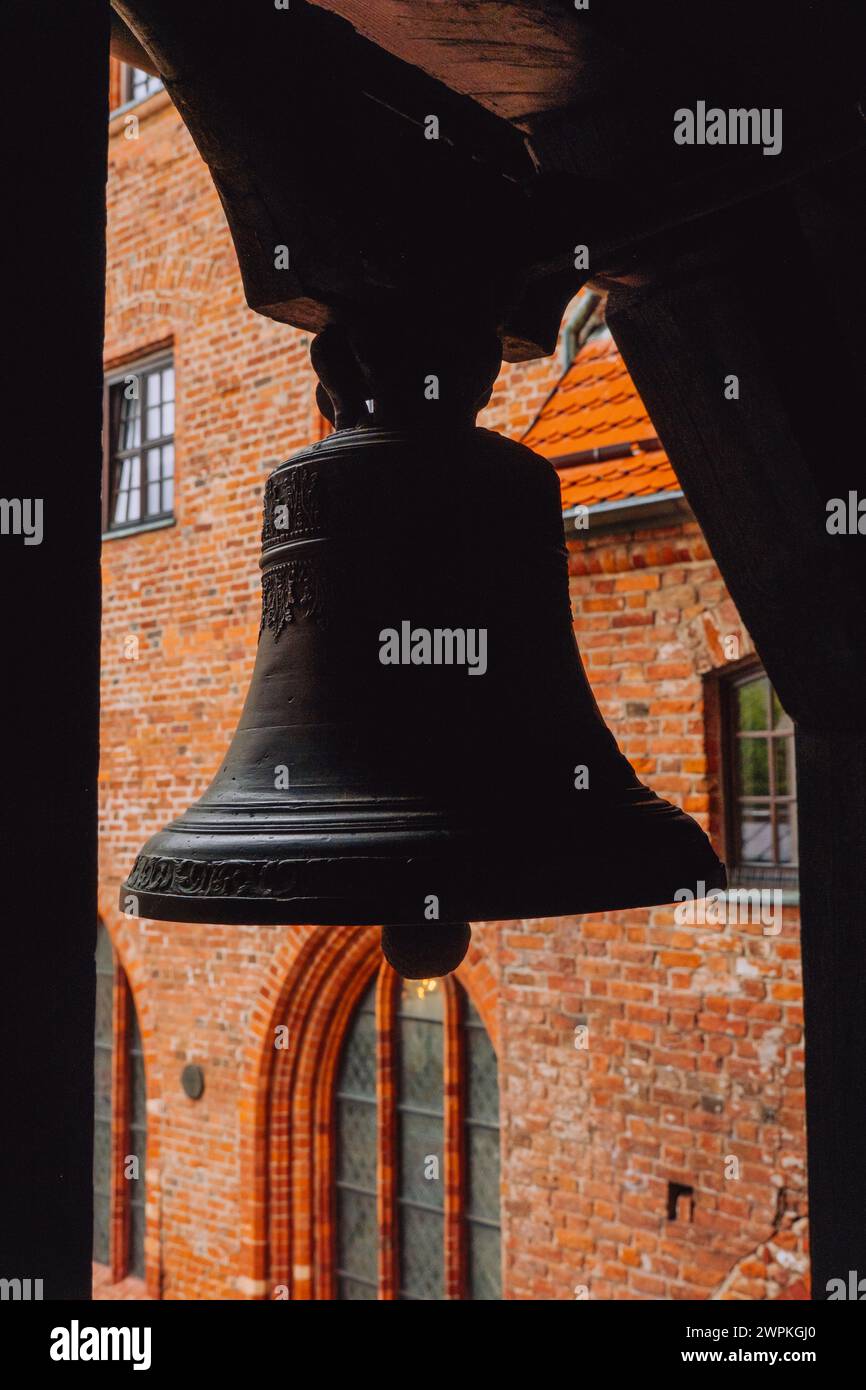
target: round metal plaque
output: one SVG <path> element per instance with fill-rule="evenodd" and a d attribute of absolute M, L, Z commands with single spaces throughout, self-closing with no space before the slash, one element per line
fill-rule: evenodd
<path fill-rule="evenodd" d="M 197 1100 L 202 1096 L 204 1089 L 204 1071 L 200 1066 L 193 1064 L 188 1064 L 183 1070 L 181 1077 L 181 1084 L 186 1095 L 193 1100 Z"/>

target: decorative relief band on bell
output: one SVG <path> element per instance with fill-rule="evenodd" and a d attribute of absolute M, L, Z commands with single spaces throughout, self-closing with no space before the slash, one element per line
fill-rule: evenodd
<path fill-rule="evenodd" d="M 381 857 L 376 855 L 338 859 L 299 858 L 289 859 L 240 859 L 204 860 L 140 853 L 121 891 L 203 898 L 258 898 L 279 900 L 315 896 L 326 892 L 338 897 L 375 896 L 381 889 L 382 875 L 386 873 L 405 891 L 414 886 L 416 877 L 432 871 L 414 856 Z M 423 905 L 423 897 L 417 889 L 418 902 Z"/>
<path fill-rule="evenodd" d="M 277 641 L 285 629 L 299 617 L 325 625 L 327 618 L 326 587 L 318 567 L 305 560 L 290 560 L 270 567 L 262 573 L 262 611 L 259 636 L 268 628 L 273 634 Z"/>
<path fill-rule="evenodd" d="M 203 860 L 199 859 L 158 857 L 139 854 L 125 885 L 130 891 L 170 893 L 206 897 L 271 896 L 275 897 L 290 896 L 297 888 L 299 860 Z"/>
<path fill-rule="evenodd" d="M 262 545 L 266 547 L 293 539 L 305 538 L 322 533 L 325 489 L 318 468 L 298 465 L 282 471 L 278 470 L 268 479 L 265 489 L 263 508 Z"/>

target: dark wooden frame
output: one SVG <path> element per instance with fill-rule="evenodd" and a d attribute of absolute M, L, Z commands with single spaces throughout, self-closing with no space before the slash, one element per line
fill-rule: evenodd
<path fill-rule="evenodd" d="M 6 1121 L 0 1153 L 0 1271 L 5 1278 L 41 1278 L 44 1302 L 88 1299 L 92 1285 L 95 940 L 97 916 L 97 799 L 99 691 L 101 405 L 104 315 L 109 13 L 107 0 L 78 5 L 43 0 L 37 5 L 0 6 L 0 38 L 7 59 L 0 98 L 3 126 L 16 134 L 4 151 L 9 272 L 4 282 L 4 323 L 11 344 L 2 382 L 3 418 L 16 440 L 4 458 L 4 495 L 44 498 L 45 531 L 37 550 L 18 544 L 0 545 L 0 591 L 3 595 L 3 657 L 10 678 L 3 695 L 4 793 L 0 817 L 4 856 L 3 917 L 16 928 L 6 933 L 0 1021 L 0 1111 Z M 65 119 L 75 137 L 58 147 L 56 106 L 33 98 L 33 54 L 38 54 L 40 91 L 63 92 Z M 53 763 L 49 796 L 39 769 L 48 746 L 64 750 Z M 46 352 L 63 365 L 46 390 Z M 63 241 L 64 273 L 49 273 L 59 240 Z M 45 450 L 45 438 L 61 441 L 61 449 Z"/>

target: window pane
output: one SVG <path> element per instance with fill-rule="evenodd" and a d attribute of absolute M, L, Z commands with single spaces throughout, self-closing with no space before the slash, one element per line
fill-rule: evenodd
<path fill-rule="evenodd" d="M 376 1299 L 378 1286 L 378 1223 L 376 1194 L 377 1140 L 375 980 L 360 1002 L 344 1042 L 339 1070 L 335 1108 L 336 1134 L 337 1230 L 337 1294 L 339 1299 Z"/>
<path fill-rule="evenodd" d="M 737 728 L 741 730 L 764 730 L 768 728 L 769 712 L 768 698 L 769 694 L 769 682 L 762 676 L 736 687 L 736 702 Z"/>
<path fill-rule="evenodd" d="M 438 979 L 414 981 L 403 981 L 399 1006 L 399 1014 L 408 1018 L 415 1018 L 442 1023 L 444 1015 L 443 992 Z"/>
<path fill-rule="evenodd" d="M 145 1223 L 145 1208 L 142 1200 L 134 1200 L 131 1205 L 130 1214 L 130 1230 L 129 1271 L 138 1277 L 143 1279 L 145 1272 L 144 1247 Z"/>
<path fill-rule="evenodd" d="M 95 1126 L 94 1139 L 94 1186 L 96 1191 L 102 1193 L 107 1197 L 110 1192 L 111 1146 L 111 1120 L 110 1109 L 105 1119 L 99 1118 Z"/>
<path fill-rule="evenodd" d="M 500 1218 L 500 1142 L 499 1129 L 476 1125 L 469 1127 L 468 1140 L 468 1193 L 467 1210 L 470 1215 L 498 1223 Z"/>
<path fill-rule="evenodd" d="M 174 494 L 174 484 L 173 480 L 174 468 L 174 444 L 165 444 L 161 451 L 161 466 L 163 482 L 162 489 L 162 512 L 167 513 L 173 512 Z"/>
<path fill-rule="evenodd" d="M 773 861 L 772 833 L 769 806 L 754 805 L 741 802 L 740 811 L 740 843 L 742 860 L 754 863 L 768 863 Z"/>
<path fill-rule="evenodd" d="M 500 1173 L 499 1091 L 496 1054 L 479 1014 L 465 993 L 461 990 L 463 1010 L 466 1066 L 465 1117 L 467 1254 L 468 1258 L 467 1284 L 469 1297 L 478 1300 L 497 1300 L 501 1298 Z"/>
<path fill-rule="evenodd" d="M 443 1039 L 442 1028 L 438 1021 L 427 1022 L 413 1019 L 404 1019 L 401 1026 L 399 1056 L 399 1081 L 401 1098 L 406 1104 L 442 1114 L 443 1098 Z"/>
<path fill-rule="evenodd" d="M 742 867 L 754 866 L 759 873 L 744 876 L 744 883 L 752 876 L 757 884 L 772 881 L 772 867 L 786 870 L 777 877 L 786 881 L 792 878 L 790 868 L 796 864 L 796 779 L 794 726 L 766 676 L 762 673 L 731 687 L 733 722 L 732 767 L 725 768 L 730 798 L 733 848 Z"/>
<path fill-rule="evenodd" d="M 96 1042 L 110 1049 L 112 1045 L 113 1027 L 113 963 L 110 955 L 108 961 L 100 960 L 97 953 L 96 1012 Z"/>
<path fill-rule="evenodd" d="M 131 469 L 130 478 L 130 487 L 127 510 L 127 521 L 139 520 L 141 508 L 140 479 L 141 464 L 139 455 L 133 455 L 129 461 Z"/>
<path fill-rule="evenodd" d="M 400 1297 L 424 1300 L 444 1300 L 444 1219 L 442 1214 L 403 1205 L 400 1212 Z"/>
<path fill-rule="evenodd" d="M 98 975 L 97 979 L 96 1000 L 96 1039 L 98 1043 L 104 1043 L 109 1047 L 111 1046 L 113 1013 L 113 989 L 109 980 L 104 980 Z"/>
<path fill-rule="evenodd" d="M 338 1093 L 342 1095 L 366 1097 L 375 1100 L 376 1060 L 376 1030 L 374 1013 L 362 1007 L 356 1016 L 344 1048 L 338 1085 Z"/>
<path fill-rule="evenodd" d="M 110 1262 L 110 1192 L 108 1188 L 98 1185 L 96 1180 L 99 1175 L 102 1183 L 107 1181 L 110 1163 L 110 1128 L 101 1122 L 96 1124 L 94 1138 L 95 1142 L 94 1161 L 94 1215 L 93 1238 L 93 1260 L 106 1265 Z"/>
<path fill-rule="evenodd" d="M 114 513 L 114 521 L 117 525 L 126 521 L 128 504 L 128 494 L 131 472 L 130 459 L 124 459 L 120 467 L 120 475 Z"/>
<path fill-rule="evenodd" d="M 95 1108 L 97 1117 L 110 1119 L 112 1111 L 112 1052 L 110 1044 L 99 1043 L 96 1048 L 94 1061 L 95 1083 Z"/>
<path fill-rule="evenodd" d="M 404 1111 L 400 1119 L 400 1199 L 441 1210 L 444 1206 L 444 1130 L 442 1116 L 431 1116 Z M 442 1087 L 440 1071 L 440 1095 Z"/>
<path fill-rule="evenodd" d="M 368 1101 L 355 1101 L 342 1098 L 338 1100 L 337 1121 L 340 1137 L 337 1160 L 337 1180 L 375 1193 L 377 1156 L 376 1149 L 376 1106 Z"/>
<path fill-rule="evenodd" d="M 162 376 L 160 370 L 149 373 L 146 379 L 146 401 L 148 408 L 158 405 L 161 400 L 161 396 Z"/>
<path fill-rule="evenodd" d="M 110 1251 L 112 1104 L 113 1009 L 114 959 L 110 939 L 104 924 L 99 922 L 95 955 L 96 977 L 95 1069 L 95 1111 L 93 1171 L 94 1213 L 93 1258 L 103 1264 L 109 1263 Z"/>
<path fill-rule="evenodd" d="M 134 1004 L 130 997 L 130 1022 L 129 1049 L 132 1105 L 131 1122 L 133 1126 L 146 1127 L 146 1095 L 144 1061 L 137 1015 Z"/>
<path fill-rule="evenodd" d="M 161 469 L 161 451 L 157 449 L 152 449 L 147 452 L 146 460 L 147 464 L 147 514 L 151 516 L 158 515 L 161 509 L 161 487 L 160 483 Z"/>
<path fill-rule="evenodd" d="M 174 403 L 170 401 L 162 405 L 161 412 L 161 432 L 164 436 L 173 434 L 174 428 Z"/>
<path fill-rule="evenodd" d="M 163 85 L 161 78 L 133 67 L 127 68 L 128 76 L 128 100 L 140 100 L 161 89 Z"/>
<path fill-rule="evenodd" d="M 348 1271 L 358 1279 L 363 1279 L 375 1289 L 377 1285 L 378 1233 L 376 1200 L 374 1196 L 354 1192 L 348 1189 L 340 1189 L 338 1193 L 338 1226 L 339 1236 L 338 1257 L 340 1272 Z"/>
<path fill-rule="evenodd" d="M 152 439 L 159 438 L 161 433 L 161 411 L 159 406 L 148 407 L 147 414 L 147 438 Z"/>
<path fill-rule="evenodd" d="M 501 1300 L 501 1243 L 499 1229 L 470 1222 L 468 1238 L 469 1272 L 469 1284 L 472 1299 L 492 1301 Z"/>
<path fill-rule="evenodd" d="M 129 1047 L 130 1099 L 128 1153 L 138 1158 L 138 1178 L 124 1177 L 127 1187 L 127 1199 L 130 1204 L 130 1225 L 128 1258 L 130 1271 L 140 1277 L 144 1277 L 144 1256 L 147 1124 L 145 1071 L 142 1045 L 135 1003 L 129 995 Z"/>
<path fill-rule="evenodd" d="M 375 1287 L 361 1283 L 346 1277 L 341 1277 L 338 1281 L 338 1299 L 356 1301 L 377 1301 L 377 1291 Z"/>
<path fill-rule="evenodd" d="M 113 975 L 114 967 L 113 949 L 108 932 L 103 923 L 99 922 L 97 929 L 95 956 L 96 968 L 98 975 Z"/>
<path fill-rule="evenodd" d="M 127 398 L 125 385 L 122 389 L 121 425 L 119 446 L 123 451 L 140 446 L 141 441 L 140 432 L 141 419 L 140 410 L 140 400 L 136 398 Z M 137 380 L 133 385 L 138 386 Z M 129 389 L 133 389 L 132 383 Z"/>
<path fill-rule="evenodd" d="M 770 793 L 768 751 L 768 740 L 759 738 L 743 738 L 738 740 L 739 770 L 739 785 L 741 794 L 745 796 L 766 796 Z"/>
<path fill-rule="evenodd" d="M 399 1165 L 398 1170 L 399 1227 L 401 1296 L 419 1299 L 444 1299 L 444 1071 L 444 993 L 438 981 L 403 981 L 398 1016 L 399 1033 L 398 1064 Z"/>
<path fill-rule="evenodd" d="M 467 1102 L 467 1114 L 475 1119 L 498 1124 L 499 1107 L 497 1062 L 495 1053 L 485 1030 L 482 1025 L 466 1028 Z"/>

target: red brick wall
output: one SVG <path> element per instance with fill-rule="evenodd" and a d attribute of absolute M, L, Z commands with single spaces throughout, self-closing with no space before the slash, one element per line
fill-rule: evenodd
<path fill-rule="evenodd" d="M 805 1208 L 802 1019 L 797 910 L 787 907 L 779 936 L 764 935 L 760 925 L 676 926 L 672 907 L 649 910 L 506 926 L 502 930 L 502 1052 L 505 1060 L 509 1293 L 517 1298 L 574 1297 L 572 1285 L 587 1285 L 590 1298 L 771 1296 L 803 1273 L 803 1222 L 791 1229 Z M 601 709 L 642 778 L 707 824 L 714 786 L 706 766 L 702 678 L 719 663 L 719 634 L 739 635 L 743 654 L 751 647 L 697 526 L 693 523 L 614 538 L 601 536 L 570 542 L 576 632 Z M 694 1188 L 693 1208 L 667 1220 L 668 1182 Z M 787 1246 L 781 1264 L 760 1251 L 774 1232 Z M 574 1048 L 575 1025 L 588 1027 L 589 1048 Z M 648 706 L 645 717 L 628 717 L 630 701 Z M 740 1259 L 745 1265 L 728 1288 L 723 1281 Z"/>
<path fill-rule="evenodd" d="M 148 1082 L 148 1288 L 168 1299 L 272 1295 L 266 1251 L 288 1199 L 264 1181 L 281 1136 L 268 1119 L 274 1020 L 296 1005 L 285 992 L 312 947 L 310 929 L 206 927 L 125 920 L 116 909 L 118 886 L 145 838 L 204 791 L 234 730 L 252 667 L 259 614 L 257 559 L 263 483 L 276 462 L 319 435 L 307 336 L 254 315 L 245 306 L 230 238 L 206 169 L 166 97 L 146 102 L 137 139 L 128 140 L 119 121 L 110 146 L 106 363 L 112 368 L 171 341 L 177 374 L 176 526 L 105 542 L 100 907 L 128 974 L 141 1022 Z M 498 1045 L 502 1094 L 505 1297 L 571 1299 L 581 1283 L 596 1297 L 704 1296 L 719 1287 L 759 1297 L 796 1265 L 803 1237 L 794 1230 L 794 1260 L 785 1253 L 803 1203 L 803 1101 L 796 915 L 777 939 L 750 929 L 674 929 L 670 909 L 621 915 L 478 927 L 463 978 Z M 705 752 L 702 677 L 717 661 L 712 632 L 739 631 L 738 618 L 693 524 L 633 539 L 595 537 L 572 548 L 572 580 L 579 637 L 601 707 L 642 776 L 707 821 L 712 788 Z M 558 360 L 505 369 L 482 423 L 520 434 L 556 380 Z M 695 1187 L 693 1220 L 666 1220 L 667 1181 Z M 292 1154 L 295 1203 L 315 1202 L 315 1163 Z M 187 1061 L 204 1066 L 207 1089 L 199 1102 L 186 1099 L 179 1078 Z M 724 1180 L 724 1158 L 740 1157 L 740 1180 Z M 574 1028 L 586 1019 L 589 1050 L 574 1048 Z M 295 1293 L 310 1292 L 312 1275 L 299 1269 Z M 646 716 L 627 715 L 626 701 L 649 705 Z M 129 636 L 138 636 L 138 659 L 127 659 Z"/>

